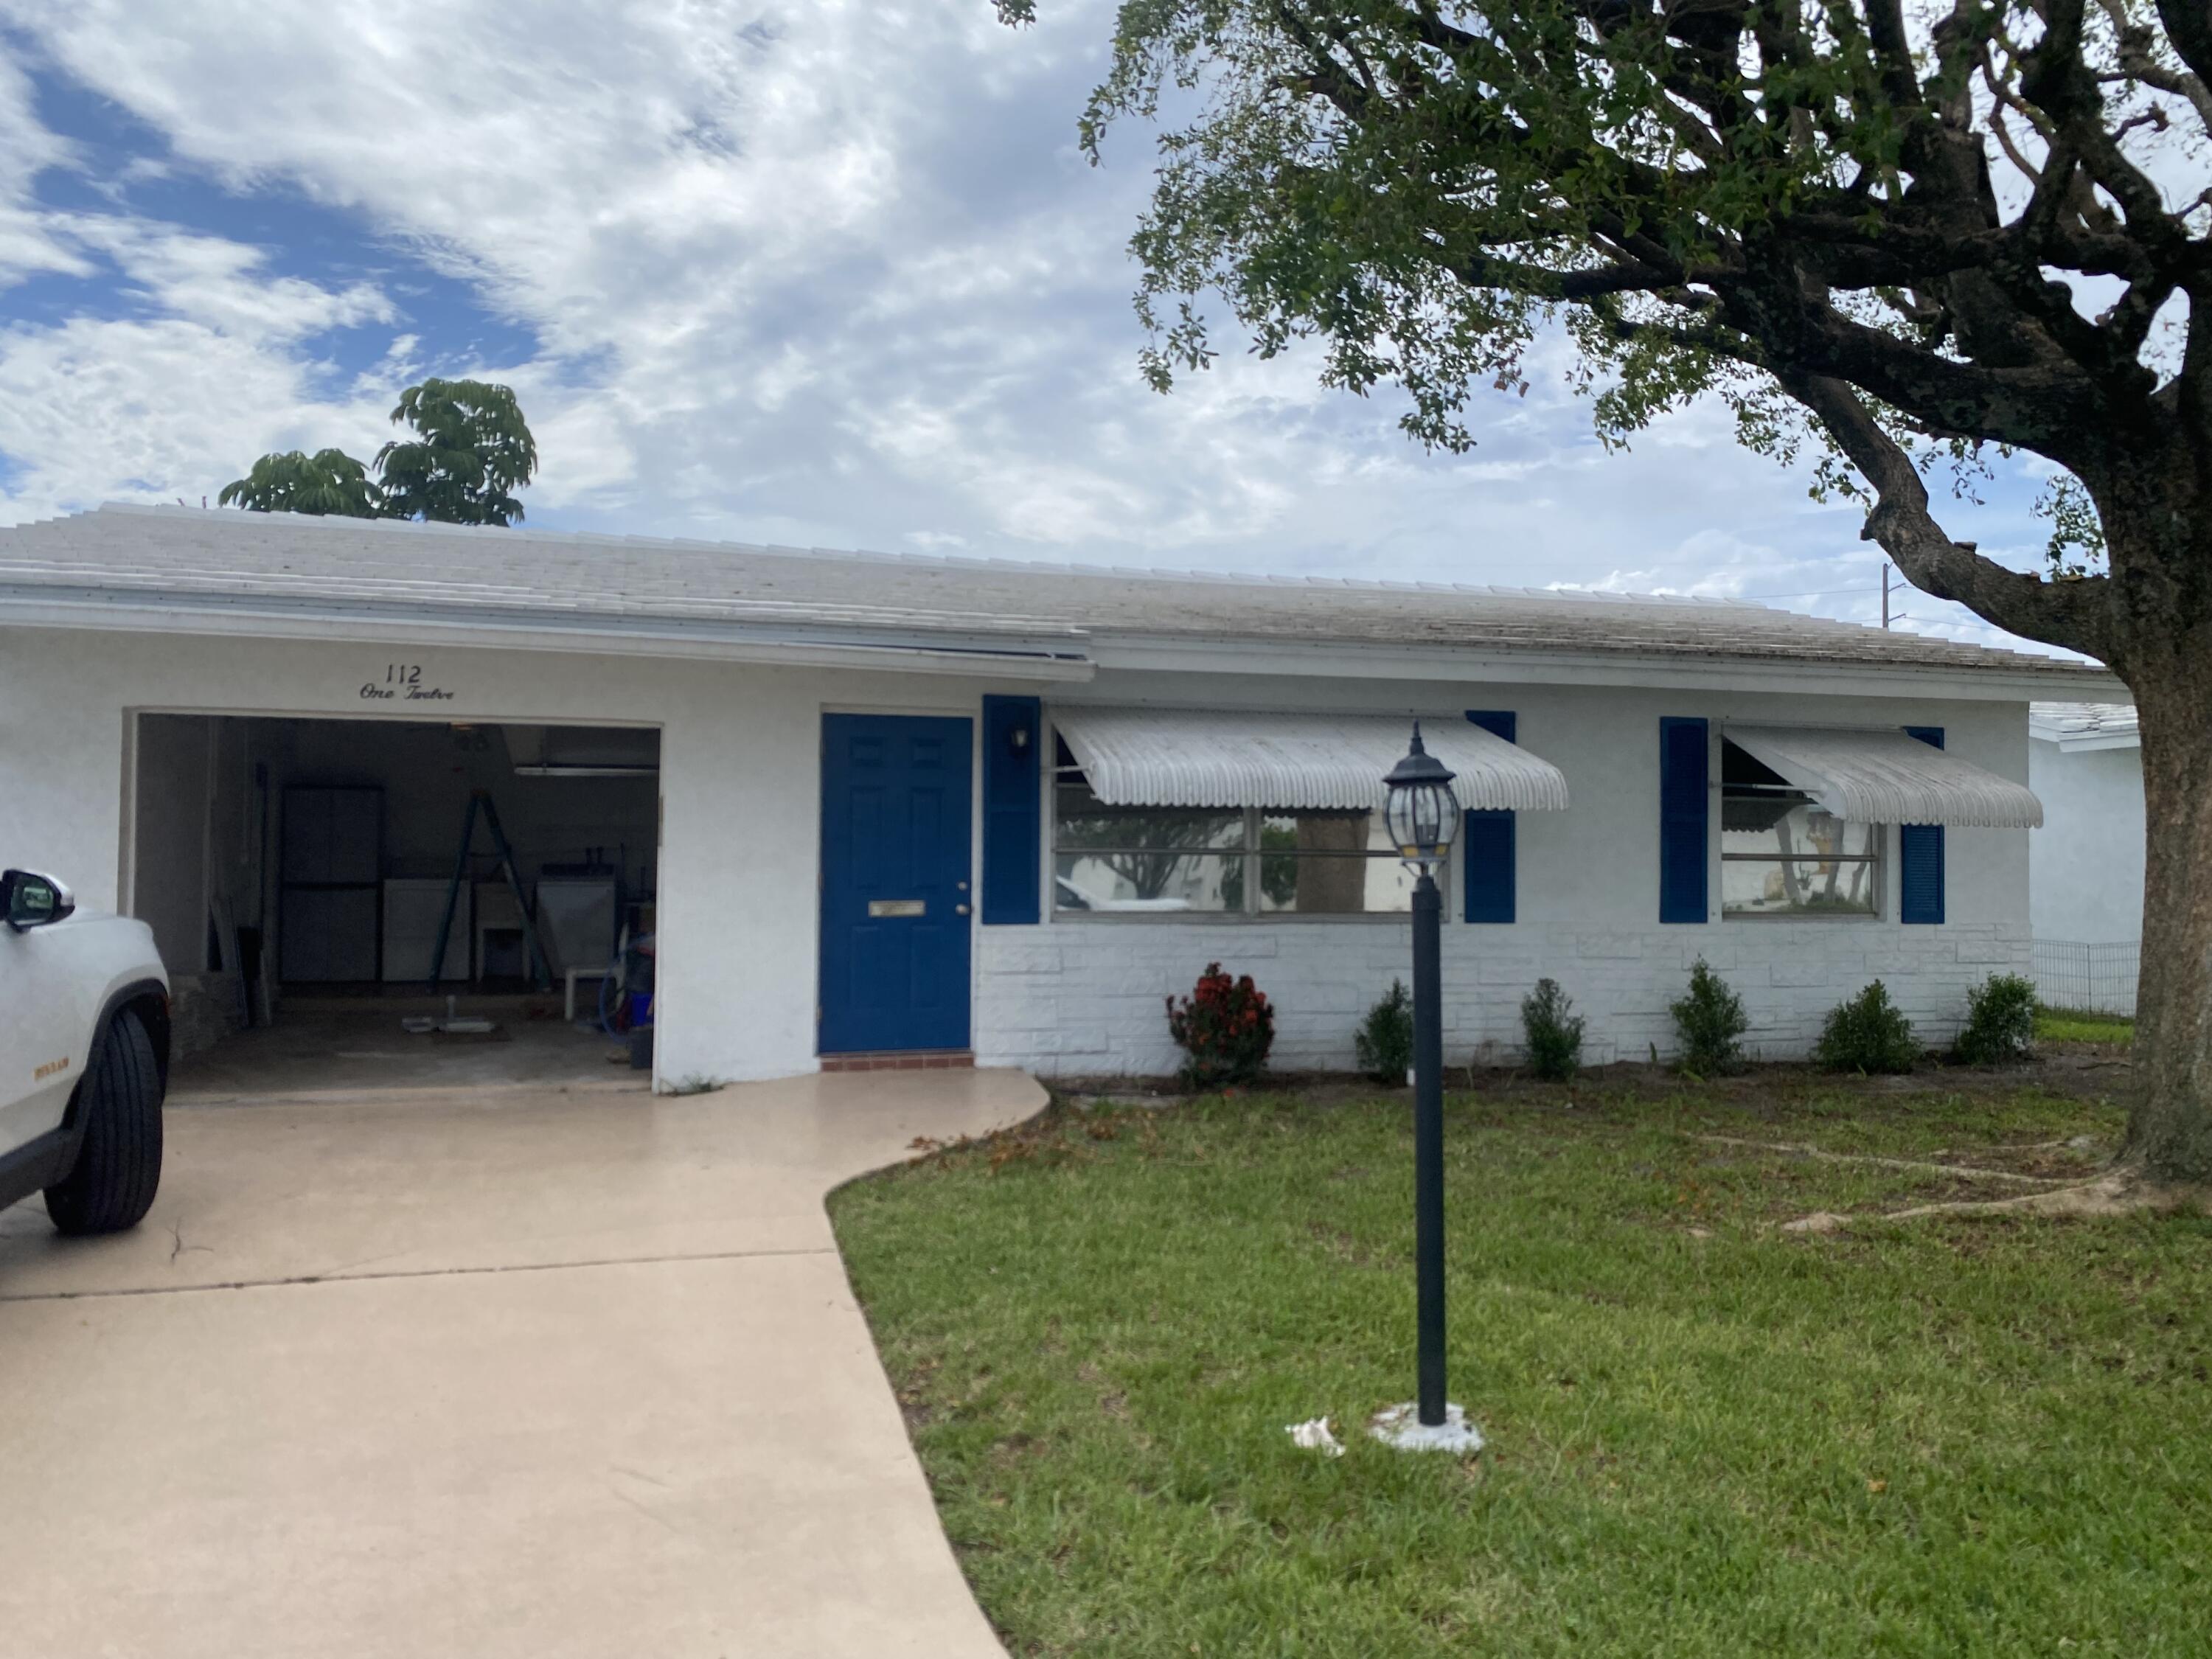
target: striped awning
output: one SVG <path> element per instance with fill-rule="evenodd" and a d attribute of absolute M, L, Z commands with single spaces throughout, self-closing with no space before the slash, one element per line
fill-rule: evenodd
<path fill-rule="evenodd" d="M 1730 726 L 1723 726 L 1723 734 L 1838 817 L 1862 822 L 2000 828 L 2039 828 L 2044 821 L 2043 805 L 2029 789 L 1899 731 L 1852 731 Z"/>
<path fill-rule="evenodd" d="M 1413 717 L 1060 706 L 1053 710 L 1054 721 L 1097 797 L 1106 805 L 1366 811 L 1382 803 L 1384 775 L 1407 750 Z M 1468 810 L 1562 810 L 1569 804 L 1565 779 L 1553 764 L 1452 714 L 1422 717 L 1425 746 L 1455 774 L 1455 793 Z"/>

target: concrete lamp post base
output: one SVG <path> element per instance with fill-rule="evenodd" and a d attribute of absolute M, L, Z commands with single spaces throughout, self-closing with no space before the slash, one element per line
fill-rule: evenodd
<path fill-rule="evenodd" d="M 1403 1451 L 1441 1451 L 1464 1457 L 1474 1455 L 1486 1443 L 1479 1430 L 1466 1419 L 1462 1407 L 1456 1404 L 1446 1405 L 1444 1423 L 1431 1425 L 1420 1423 L 1417 1402 L 1407 1402 L 1379 1411 L 1370 1421 L 1368 1430 L 1371 1437 L 1385 1444 Z"/>

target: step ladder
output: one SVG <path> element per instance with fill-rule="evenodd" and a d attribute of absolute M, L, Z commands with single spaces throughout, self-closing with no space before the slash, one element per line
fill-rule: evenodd
<path fill-rule="evenodd" d="M 549 992 L 552 988 L 552 977 L 526 900 L 513 854 L 489 791 L 472 791 L 465 817 L 454 871 L 449 885 L 430 969 L 428 988 L 435 994 L 442 982 L 442 969 L 462 884 L 467 879 L 476 825 L 480 813 L 490 836 L 499 869 L 515 899 L 525 944 L 526 970 L 534 986 Z"/>

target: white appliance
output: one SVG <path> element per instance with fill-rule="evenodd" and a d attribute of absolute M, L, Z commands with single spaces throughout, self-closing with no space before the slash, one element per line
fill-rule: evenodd
<path fill-rule="evenodd" d="M 558 978 L 569 969 L 596 969 L 606 967 L 614 952 L 618 920 L 617 883 L 611 878 L 542 878 L 536 888 L 536 925 L 552 972 Z"/>
<path fill-rule="evenodd" d="M 383 941 L 382 978 L 386 982 L 428 982 L 450 882 L 446 878 L 386 878 L 383 884 Z M 441 982 L 465 981 L 470 975 L 472 938 L 471 886 L 465 882 L 456 897 L 454 915 L 441 974 Z"/>

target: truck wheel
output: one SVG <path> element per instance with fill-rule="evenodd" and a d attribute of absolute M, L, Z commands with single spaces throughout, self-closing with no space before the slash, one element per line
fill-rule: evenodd
<path fill-rule="evenodd" d="M 76 1162 L 67 1176 L 44 1192 L 52 1224 L 64 1235 L 87 1235 L 121 1231 L 137 1224 L 150 1207 L 157 1191 L 162 1161 L 162 1085 L 151 1041 L 138 1015 L 125 1008 L 112 1020 L 94 1054 L 82 1086 L 80 1108 L 85 1114 L 84 1133 Z"/>

